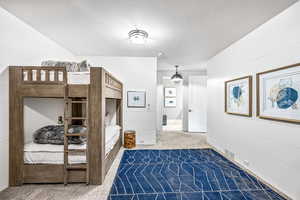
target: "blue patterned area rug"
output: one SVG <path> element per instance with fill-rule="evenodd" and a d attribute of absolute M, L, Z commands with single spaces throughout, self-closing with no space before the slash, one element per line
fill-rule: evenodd
<path fill-rule="evenodd" d="M 189 149 L 187 150 L 126 150 L 122 158 L 119 168 L 109 195 L 108 200 L 275 200 L 281 200 L 285 199 L 271 189 L 212 149 Z"/>

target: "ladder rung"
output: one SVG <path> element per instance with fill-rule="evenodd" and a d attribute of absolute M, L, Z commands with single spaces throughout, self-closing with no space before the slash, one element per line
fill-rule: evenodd
<path fill-rule="evenodd" d="M 70 117 L 66 119 L 73 120 L 87 120 L 87 118 L 85 117 Z"/>
<path fill-rule="evenodd" d="M 86 152 L 86 149 L 69 149 L 65 151 L 68 153 L 82 153 Z"/>
<path fill-rule="evenodd" d="M 88 102 L 85 100 L 81 100 L 83 101 L 71 101 L 71 103 L 84 104 Z"/>
<path fill-rule="evenodd" d="M 71 164 L 67 165 L 67 169 L 70 170 L 86 170 L 87 168 L 86 164 L 82 165 L 84 164 L 78 165 L 69 165 Z"/>
<path fill-rule="evenodd" d="M 80 136 L 87 136 L 87 133 L 69 133 L 65 134 L 67 137 Z"/>

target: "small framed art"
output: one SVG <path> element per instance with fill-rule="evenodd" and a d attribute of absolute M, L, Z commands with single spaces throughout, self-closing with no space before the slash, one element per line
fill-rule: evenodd
<path fill-rule="evenodd" d="M 128 91 L 127 94 L 127 107 L 132 108 L 145 108 L 146 106 L 146 92 L 144 91 Z"/>
<path fill-rule="evenodd" d="M 252 76 L 247 76 L 243 77 L 231 80 L 225 82 L 225 112 L 229 114 L 231 114 L 250 117 L 252 116 Z"/>
<path fill-rule="evenodd" d="M 257 75 L 257 116 L 261 118 L 275 120 L 284 121 L 289 122 L 300 123 L 300 71 L 300 63 L 291 65 L 267 71 L 258 73 Z"/>
<path fill-rule="evenodd" d="M 167 97 L 176 97 L 176 88 L 174 88 L 166 87 L 164 90 L 164 96 Z"/>
<path fill-rule="evenodd" d="M 164 103 L 165 107 L 170 107 L 168 108 L 175 107 L 176 107 L 177 101 L 176 102 L 176 97 L 165 97 L 165 102 Z"/>

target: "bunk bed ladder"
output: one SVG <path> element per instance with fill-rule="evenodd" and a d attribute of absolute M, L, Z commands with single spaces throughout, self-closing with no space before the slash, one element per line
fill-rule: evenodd
<path fill-rule="evenodd" d="M 65 85 L 64 98 L 65 103 L 64 110 L 64 185 L 68 185 L 69 175 L 69 171 L 74 170 L 84 170 L 86 173 L 86 183 L 88 186 L 89 182 L 89 169 L 88 148 L 88 142 L 89 144 L 88 138 L 89 126 L 88 122 L 89 110 L 88 106 L 89 104 L 88 100 L 89 92 L 87 92 L 87 95 L 86 100 L 74 100 L 68 96 L 69 92 L 69 89 L 67 84 Z M 86 149 L 69 149 L 69 137 L 73 137 L 75 136 L 85 136 L 87 144 L 86 145 Z M 84 126 L 85 124 L 86 128 L 86 132 L 84 133 L 68 133 L 69 127 L 73 120 L 82 120 Z M 71 153 L 85 153 L 86 157 L 86 163 L 84 164 L 70 164 L 69 161 L 69 154 L 73 154 Z M 85 103 L 85 117 L 73 117 L 72 114 L 72 105 L 74 104 L 80 104 L 84 105 Z"/>

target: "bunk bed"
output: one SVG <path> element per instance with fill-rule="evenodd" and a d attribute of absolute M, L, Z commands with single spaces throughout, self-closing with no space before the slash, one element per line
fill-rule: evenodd
<path fill-rule="evenodd" d="M 9 180 L 10 186 L 18 186 L 28 183 L 57 183 L 82 182 L 94 185 L 99 185 L 103 183 L 105 176 L 112 164 L 122 144 L 122 124 L 123 84 L 104 69 L 99 67 L 91 67 L 89 72 L 79 73 L 71 73 L 67 72 L 65 67 L 16 66 L 9 66 L 9 128 L 10 132 L 9 143 Z M 64 119 L 64 145 L 30 144 L 24 144 L 24 98 L 63 98 L 65 102 Z M 112 130 L 113 128 L 106 125 L 105 121 L 106 117 L 106 103 L 110 100 L 115 100 L 116 113 L 116 117 L 115 121 L 119 128 Z M 84 133 L 70 133 L 68 127 L 75 123 L 80 123 L 87 128 Z M 86 136 L 86 143 L 81 145 L 73 145 L 68 143 L 68 137 Z M 73 159 L 69 159 L 72 152 L 74 157 Z M 112 133 L 118 131 L 117 135 Z"/>

